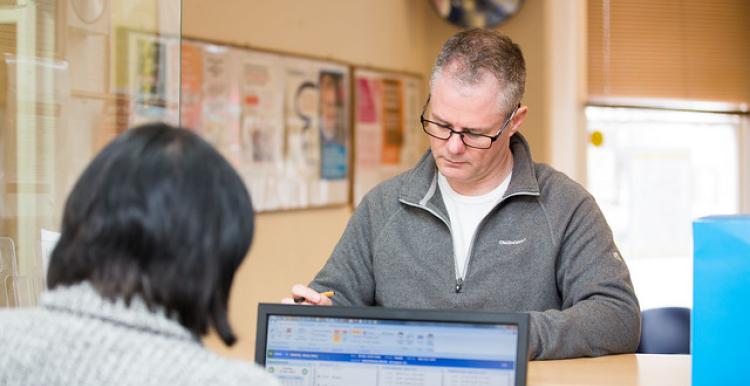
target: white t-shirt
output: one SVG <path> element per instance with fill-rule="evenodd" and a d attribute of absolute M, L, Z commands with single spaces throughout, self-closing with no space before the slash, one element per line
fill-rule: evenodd
<path fill-rule="evenodd" d="M 468 252 L 478 225 L 482 220 L 502 198 L 508 188 L 512 173 L 511 172 L 500 185 L 488 193 L 477 196 L 465 196 L 454 191 L 450 186 L 447 180 L 442 174 L 438 172 L 438 184 L 447 210 L 450 218 L 452 236 L 457 272 L 460 277 L 464 277 Z"/>

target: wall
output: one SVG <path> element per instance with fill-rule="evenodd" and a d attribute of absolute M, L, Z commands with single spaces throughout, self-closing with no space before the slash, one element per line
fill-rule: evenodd
<path fill-rule="evenodd" d="M 426 0 L 335 0 L 217 1 L 183 0 L 183 35 L 319 57 L 343 60 L 353 64 L 420 73 L 428 80 L 431 63 L 444 41 L 459 29 L 441 21 Z M 254 353 L 256 305 L 259 301 L 276 302 L 287 293 L 293 283 L 309 281 L 324 263 L 342 232 L 351 213 L 348 207 L 262 214 L 257 216 L 257 231 L 251 253 L 237 275 L 230 304 L 232 324 L 239 336 L 239 343 L 228 350 L 214 336 L 205 340 L 208 347 L 224 354 L 252 360 Z M 520 44 L 526 56 L 528 76 L 525 101 L 530 111 L 523 132 L 530 142 L 536 158 L 544 162 L 548 157 L 544 121 L 545 49 L 542 30 L 545 2 L 538 0 L 528 0 L 518 15 L 500 29 Z"/>
<path fill-rule="evenodd" d="M 545 100 L 545 125 L 547 129 L 547 142 L 555 145 L 547 147 L 549 163 L 578 182 L 586 186 L 586 161 L 587 147 L 589 142 L 584 111 L 587 98 L 586 81 L 587 64 L 586 43 L 586 18 L 587 0 L 571 0 L 563 2 L 556 0 L 545 0 L 545 24 L 546 81 L 543 89 Z"/>

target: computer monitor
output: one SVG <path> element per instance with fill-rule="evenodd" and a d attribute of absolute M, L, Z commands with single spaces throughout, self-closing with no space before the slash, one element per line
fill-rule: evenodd
<path fill-rule="evenodd" d="M 259 304 L 256 349 L 256 362 L 278 378 L 283 385 L 325 386 L 346 385 L 374 386 L 405 385 L 481 386 L 485 385 L 518 386 L 526 384 L 528 333 L 528 314 L 478 312 L 461 310 L 449 311 L 401 309 L 375 307 L 337 307 L 267 304 Z"/>

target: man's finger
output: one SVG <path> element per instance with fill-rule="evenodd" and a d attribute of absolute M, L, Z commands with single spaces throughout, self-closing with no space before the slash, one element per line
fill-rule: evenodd
<path fill-rule="evenodd" d="M 299 284 L 297 284 L 292 287 L 293 302 L 297 303 L 301 303 L 306 301 L 314 304 L 318 304 L 321 299 L 321 295 L 316 291 L 306 286 Z"/>

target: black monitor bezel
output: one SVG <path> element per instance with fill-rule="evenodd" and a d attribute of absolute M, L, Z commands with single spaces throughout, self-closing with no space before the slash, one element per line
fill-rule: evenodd
<path fill-rule="evenodd" d="M 521 386 L 526 385 L 526 379 L 528 358 L 529 324 L 529 315 L 525 313 L 505 313 L 478 311 L 454 310 L 438 310 L 368 307 L 316 306 L 262 303 L 258 304 L 258 318 L 256 334 L 255 363 L 265 368 L 267 325 L 270 315 L 324 317 L 358 319 L 369 319 L 436 322 L 483 324 L 493 324 L 514 325 L 518 327 L 518 342 L 516 356 L 516 369 L 515 386 Z"/>

